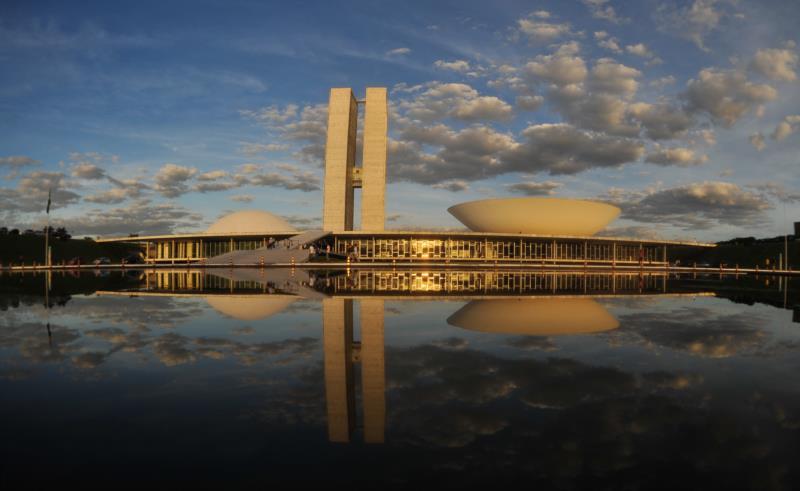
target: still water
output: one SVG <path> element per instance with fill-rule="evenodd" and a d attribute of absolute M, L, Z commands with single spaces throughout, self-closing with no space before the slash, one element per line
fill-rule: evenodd
<path fill-rule="evenodd" d="M 78 275 L 4 275 L 0 285 L 0 484 L 50 481 L 119 484 L 135 482 L 216 482 L 231 485 L 314 482 L 376 484 L 391 488 L 419 482 L 457 487 L 504 483 L 550 488 L 637 489 L 685 489 L 706 488 L 797 489 L 800 484 L 800 302 L 793 285 L 781 278 L 471 272 L 233 270 L 184 272 L 101 272 Z"/>

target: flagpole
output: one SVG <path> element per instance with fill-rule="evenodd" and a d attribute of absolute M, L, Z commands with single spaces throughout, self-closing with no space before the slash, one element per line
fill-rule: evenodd
<path fill-rule="evenodd" d="M 45 258 L 45 264 L 49 269 L 51 266 L 50 262 L 49 245 L 49 240 L 50 218 L 49 213 L 51 202 L 51 188 L 48 192 L 48 198 L 46 210 L 47 219 L 47 223 L 45 233 L 45 252 L 44 250 Z"/>

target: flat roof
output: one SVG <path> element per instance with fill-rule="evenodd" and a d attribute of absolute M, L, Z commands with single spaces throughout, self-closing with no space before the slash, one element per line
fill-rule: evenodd
<path fill-rule="evenodd" d="M 149 235 L 139 235 L 133 236 L 97 238 L 95 242 L 135 242 L 161 240 L 168 240 L 200 238 L 200 239 L 211 238 L 227 239 L 234 238 L 245 238 L 277 236 L 294 236 L 304 232 L 302 231 L 287 231 L 283 232 L 247 232 L 228 234 L 220 234 L 203 232 L 179 234 Z"/>
<path fill-rule="evenodd" d="M 716 244 L 693 241 L 662 240 L 625 237 L 576 236 L 498 233 L 462 231 L 449 231 L 391 230 L 377 232 L 359 231 L 330 232 L 331 235 L 342 237 L 359 237 L 363 236 L 376 237 L 390 237 L 413 236 L 422 238 L 433 237 L 439 238 L 454 237 L 475 238 L 528 239 L 575 240 L 601 242 L 629 243 L 659 245 L 674 245 L 700 247 L 716 247 Z M 168 240 L 249 238 L 276 236 L 280 237 L 300 235 L 306 231 L 288 231 L 286 232 L 261 232 L 225 234 L 194 233 L 184 234 L 138 236 L 98 238 L 96 242 L 138 242 Z"/>

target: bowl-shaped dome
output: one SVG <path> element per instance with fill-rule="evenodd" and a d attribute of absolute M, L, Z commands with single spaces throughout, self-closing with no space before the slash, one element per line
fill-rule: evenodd
<path fill-rule="evenodd" d="M 284 220 L 270 213 L 259 210 L 245 210 L 229 214 L 219 219 L 208 228 L 206 232 L 210 234 L 231 234 L 264 233 L 291 232 L 297 231 Z"/>
<path fill-rule="evenodd" d="M 448 208 L 449 212 L 472 231 L 492 233 L 511 233 L 549 235 L 591 236 L 604 228 L 619 215 L 620 209 L 611 205 L 593 201 L 553 198 L 523 197 L 519 198 L 491 199 L 474 201 L 459 204 Z"/>

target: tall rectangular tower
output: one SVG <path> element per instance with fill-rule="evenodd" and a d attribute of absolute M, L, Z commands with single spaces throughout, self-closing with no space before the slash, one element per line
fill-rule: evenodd
<path fill-rule="evenodd" d="M 353 189 L 353 168 L 355 163 L 357 120 L 358 113 L 357 102 L 350 88 L 331 88 L 329 101 L 327 135 L 325 154 L 325 169 L 323 199 L 323 229 L 327 231 L 339 232 L 353 229 L 354 194 Z"/>
<path fill-rule="evenodd" d="M 361 212 L 361 229 L 365 231 L 383 231 L 385 226 L 385 198 L 388 131 L 388 113 L 387 88 L 382 88 L 371 87 L 366 89 L 366 103 L 364 121 L 363 144 L 362 179 Z"/>

